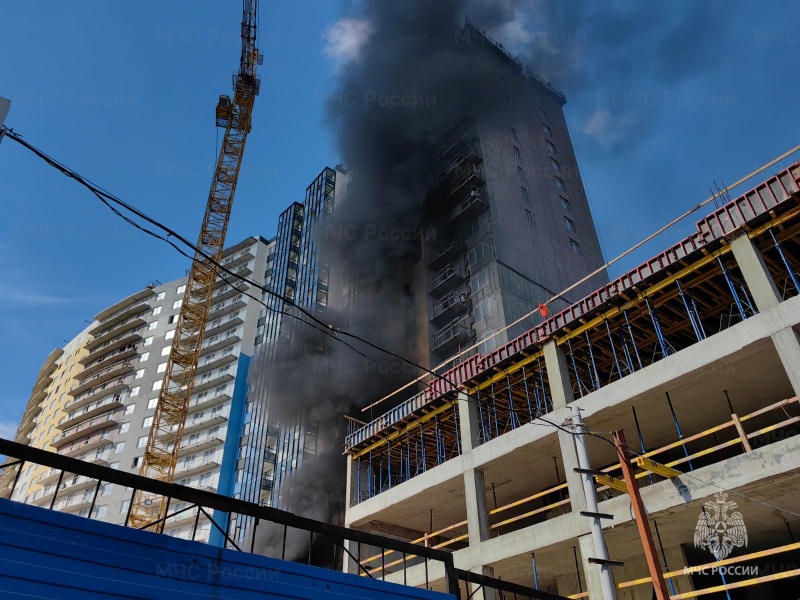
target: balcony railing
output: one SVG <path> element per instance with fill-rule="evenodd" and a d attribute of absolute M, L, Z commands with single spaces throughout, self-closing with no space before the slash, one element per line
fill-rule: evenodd
<path fill-rule="evenodd" d="M 462 291 L 454 290 L 433 304 L 433 314 L 432 321 L 437 321 L 445 318 L 449 315 L 466 310 L 468 307 L 468 295 Z"/>
<path fill-rule="evenodd" d="M 474 335 L 473 331 L 469 324 L 469 317 L 465 316 L 455 320 L 441 329 L 441 330 L 434 334 L 433 339 L 434 350 L 440 351 L 451 345 L 456 343 L 469 341 Z"/>
<path fill-rule="evenodd" d="M 104 428 L 104 426 L 115 425 L 119 423 L 119 418 L 116 412 L 99 416 L 83 422 L 72 428 L 64 431 L 59 438 L 51 444 L 57 448 L 82 435 Z"/>
<path fill-rule="evenodd" d="M 452 264 L 443 268 L 435 274 L 433 276 L 433 286 L 432 288 L 434 292 L 450 289 L 459 284 L 464 280 L 460 270 L 455 268 Z"/>

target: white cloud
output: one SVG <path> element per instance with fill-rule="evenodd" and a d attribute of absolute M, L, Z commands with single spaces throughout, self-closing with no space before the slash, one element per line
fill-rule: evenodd
<path fill-rule="evenodd" d="M 364 19 L 342 18 L 325 30 L 322 35 L 326 42 L 325 49 L 325 55 L 340 67 L 358 59 L 362 48 L 372 32 L 371 24 Z"/>
<path fill-rule="evenodd" d="M 54 306 L 64 304 L 72 301 L 68 298 L 39 292 L 33 289 L 23 286 L 16 286 L 0 285 L 0 306 L 21 306 L 25 307 L 46 306 Z"/>
<path fill-rule="evenodd" d="M 602 144 L 609 145 L 617 142 L 624 138 L 628 130 L 634 121 L 630 116 L 618 117 L 613 116 L 609 110 L 605 108 L 600 108 L 595 111 L 583 124 L 580 129 L 582 133 Z"/>
<path fill-rule="evenodd" d="M 17 429 L 17 425 L 9 422 L 0 421 L 0 438 L 9 440 L 13 440 L 16 434 Z"/>

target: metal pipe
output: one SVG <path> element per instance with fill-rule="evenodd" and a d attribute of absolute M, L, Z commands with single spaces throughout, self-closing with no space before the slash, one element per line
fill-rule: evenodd
<path fill-rule="evenodd" d="M 573 545 L 573 550 L 574 558 L 576 569 L 576 573 L 578 580 L 579 588 L 579 592 L 582 593 L 583 591 L 582 586 L 582 582 L 580 574 L 580 570 L 576 547 Z"/>
<path fill-rule="evenodd" d="M 744 310 L 737 292 L 731 279 L 729 273 L 720 257 L 717 257 L 717 261 L 720 267 L 725 280 L 732 295 L 732 297 L 739 313 L 741 320 L 744 321 L 746 317 L 745 318 Z"/>
<path fill-rule="evenodd" d="M 512 430 L 519 426 L 518 418 L 516 416 L 515 410 L 513 402 L 513 395 L 511 383 L 509 374 L 507 373 L 506 375 L 508 392 L 509 396 L 509 404 L 510 418 L 511 426 Z"/>
<path fill-rule="evenodd" d="M 534 417 L 533 416 L 531 403 L 530 396 L 527 383 L 527 376 L 525 372 L 525 367 L 523 364 L 522 369 L 522 376 L 524 388 L 529 414 L 530 421 L 533 421 Z"/>
<path fill-rule="evenodd" d="M 535 553 L 531 553 L 532 561 L 532 565 L 534 584 L 535 589 L 539 589 L 538 573 L 537 568 L 535 556 Z"/>
<path fill-rule="evenodd" d="M 572 423 L 579 466 L 584 471 L 581 476 L 588 512 L 598 514 L 599 510 L 597 502 L 597 494 L 594 485 L 594 477 L 587 472 L 591 468 L 586 441 L 586 429 L 583 425 L 579 407 L 572 405 Z M 601 520 L 599 516 L 588 517 L 591 523 L 591 532 L 595 554 L 601 561 L 608 561 L 609 557 L 604 538 Z M 616 587 L 613 581 L 610 564 L 604 562 L 599 565 L 601 586 L 604 600 L 616 600 Z"/>
<path fill-rule="evenodd" d="M 661 538 L 660 533 L 657 522 L 654 518 L 653 522 L 662 557 L 664 568 L 666 572 L 669 572 L 670 570 L 665 552 Z M 671 595 L 676 595 L 676 590 L 672 578 L 668 578 L 667 582 L 670 588 Z"/>
<path fill-rule="evenodd" d="M 665 392 L 666 397 L 671 414 L 675 425 L 679 440 L 683 440 L 684 439 L 676 414 L 668 392 Z M 689 456 L 689 452 L 686 444 L 682 444 L 685 456 L 688 458 Z M 690 459 L 688 462 L 689 467 L 693 472 L 693 467 Z"/>
<path fill-rule="evenodd" d="M 495 437 L 499 437 L 499 428 L 498 421 L 496 400 L 494 392 L 494 384 L 491 384 L 490 391 L 491 395 L 493 412 L 494 416 L 495 430 Z"/>
<path fill-rule="evenodd" d="M 641 452 L 644 453 L 646 452 L 645 446 L 641 429 L 636 412 L 635 407 L 632 407 L 632 411 L 638 436 L 640 443 Z M 648 477 L 651 484 L 654 484 L 652 473 L 648 473 Z"/>
<path fill-rule="evenodd" d="M 794 286 L 796 291 L 800 294 L 800 283 L 795 273 L 792 269 L 787 259 L 782 250 L 780 242 L 777 239 L 772 229 L 769 230 L 776 249 L 778 252 L 783 263 Z"/>
<path fill-rule="evenodd" d="M 542 397 L 543 403 L 544 413 L 548 412 L 547 408 L 548 400 L 544 382 L 544 372 L 541 365 L 540 357 L 537 357 L 537 369 L 539 373 L 541 386 L 542 386 Z"/>
<path fill-rule="evenodd" d="M 661 348 L 663 357 L 667 357 L 669 354 L 666 339 L 665 339 L 656 313 L 650 304 L 649 299 L 645 298 L 646 305 L 656 334 L 657 340 Z"/>
<path fill-rule="evenodd" d="M 693 312 L 690 306 L 685 293 L 681 285 L 679 280 L 676 280 L 676 284 L 683 304 L 692 326 L 696 337 L 698 341 L 701 341 L 703 338 L 697 326 Z"/>
<path fill-rule="evenodd" d="M 583 396 L 583 387 L 574 357 L 574 353 L 571 345 L 571 341 L 569 338 L 567 341 L 570 357 L 575 375 L 579 393 L 582 398 Z"/>
<path fill-rule="evenodd" d="M 615 346 L 613 341 L 613 337 L 610 328 L 609 322 L 606 319 L 605 323 L 614 361 L 620 379 L 623 377 Z"/>
<path fill-rule="evenodd" d="M 594 359 L 593 348 L 588 333 L 588 331 L 584 331 L 587 344 L 588 351 L 591 361 L 591 366 L 592 370 L 590 373 L 590 380 L 593 372 L 595 383 L 595 389 L 599 389 L 602 387 L 596 367 L 595 358 Z"/>
<path fill-rule="evenodd" d="M 627 310 L 623 310 L 623 315 L 624 315 L 629 334 L 631 338 L 631 341 L 637 360 L 640 369 L 642 369 L 643 365 L 639 355 L 637 346 L 636 345 L 635 337 L 632 330 L 628 317 Z"/>

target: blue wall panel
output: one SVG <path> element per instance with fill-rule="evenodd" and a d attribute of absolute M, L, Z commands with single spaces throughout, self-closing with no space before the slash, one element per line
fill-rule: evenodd
<path fill-rule="evenodd" d="M 270 598 L 317 599 L 399 599 L 446 600 L 454 597 L 448 595 L 235 551 L 109 524 L 0 499 L 0 598 L 76 599 L 125 598 L 195 600 L 208 598 L 237 600 Z"/>

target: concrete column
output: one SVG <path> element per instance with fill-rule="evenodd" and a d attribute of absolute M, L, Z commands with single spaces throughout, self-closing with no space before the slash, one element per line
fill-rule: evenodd
<path fill-rule="evenodd" d="M 551 340 L 544 345 L 544 352 L 545 366 L 548 376 L 550 387 L 552 400 L 554 409 L 564 408 L 575 399 L 572 390 L 572 384 L 569 375 L 566 357 L 562 350 L 558 347 L 555 341 Z"/>
<path fill-rule="evenodd" d="M 600 572 L 597 566 L 589 563 L 587 558 L 595 556 L 594 545 L 591 534 L 586 534 L 578 538 L 579 546 L 578 548 L 581 562 L 582 572 L 584 579 L 584 589 L 589 592 L 589 599 L 596 598 L 606 600 L 603 593 L 600 577 Z"/>
<path fill-rule="evenodd" d="M 777 305 L 781 300 L 779 292 L 759 251 L 746 234 L 738 237 L 730 243 L 733 255 L 755 302 L 758 310 L 760 312 Z"/>
<path fill-rule="evenodd" d="M 486 498 L 484 473 L 478 469 L 470 468 L 465 470 L 464 475 L 465 496 L 469 542 L 471 546 L 489 539 L 489 520 L 488 507 Z"/>
<path fill-rule="evenodd" d="M 772 335 L 771 338 L 787 375 L 789 379 L 795 395 L 800 397 L 800 338 L 796 332 L 791 328 L 787 328 Z"/>
<path fill-rule="evenodd" d="M 464 392 L 459 392 L 457 404 L 462 455 L 466 454 L 478 445 L 479 437 L 480 433 L 479 418 L 476 404 L 476 400 L 472 399 Z"/>
<path fill-rule="evenodd" d="M 352 504 L 353 496 L 355 491 L 353 488 L 353 483 L 355 476 L 355 471 L 358 467 L 358 461 L 354 460 L 348 456 L 347 461 L 346 487 L 345 494 L 345 506 L 349 508 Z M 348 573 L 358 573 L 359 568 L 355 561 L 349 556 L 347 552 L 343 552 L 343 572 Z M 349 540 L 344 540 L 344 546 L 354 556 L 358 556 L 357 551 L 357 544 Z M 349 524 L 344 524 L 350 528 Z"/>

